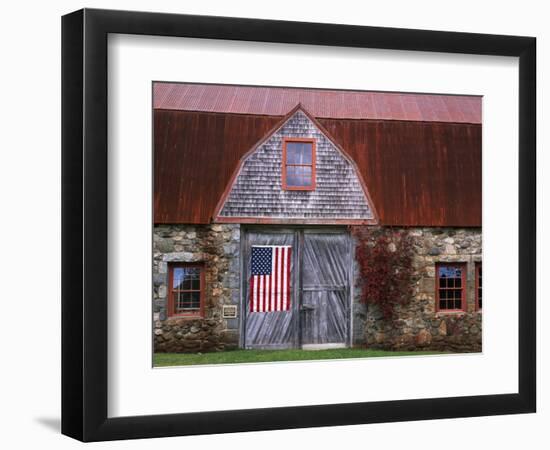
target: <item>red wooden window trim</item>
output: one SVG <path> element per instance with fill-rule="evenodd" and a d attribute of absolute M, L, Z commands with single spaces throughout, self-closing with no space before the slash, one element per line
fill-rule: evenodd
<path fill-rule="evenodd" d="M 477 312 L 482 310 L 482 262 L 475 262 L 475 290 L 476 308 Z"/>
<path fill-rule="evenodd" d="M 283 138 L 282 168 L 282 186 L 283 190 L 289 190 L 312 191 L 316 189 L 316 140 L 313 138 Z M 306 142 L 312 144 L 312 164 L 287 164 L 287 142 Z M 306 166 L 311 167 L 311 177 L 312 183 L 308 186 L 287 186 L 287 166 Z"/>
<path fill-rule="evenodd" d="M 200 263 L 183 263 L 177 262 L 175 263 L 169 263 L 168 296 L 168 317 L 199 318 L 204 317 L 205 289 L 205 277 L 204 264 Z M 200 268 L 200 285 L 199 290 L 194 289 L 188 290 L 174 290 L 173 285 L 174 269 L 183 267 L 186 268 Z M 175 308 L 175 292 L 200 292 L 200 305 L 199 309 L 187 312 L 182 312 L 176 313 Z"/>
<path fill-rule="evenodd" d="M 442 262 L 436 264 L 436 284 L 435 288 L 436 294 L 436 312 L 466 312 L 467 308 L 466 295 L 466 284 L 467 280 L 466 273 L 466 263 L 458 263 L 452 262 L 448 263 Z M 460 298 L 461 302 L 461 309 L 440 309 L 440 290 L 442 290 L 440 287 L 439 267 L 452 267 L 461 269 L 461 294 Z M 448 291 L 453 290 L 458 290 L 458 288 L 442 288 Z"/>

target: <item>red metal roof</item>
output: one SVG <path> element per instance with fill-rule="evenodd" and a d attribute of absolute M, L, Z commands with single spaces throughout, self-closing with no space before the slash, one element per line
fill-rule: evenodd
<path fill-rule="evenodd" d="M 283 116 L 300 102 L 314 117 L 332 119 L 359 119 L 460 123 L 481 124 L 481 96 L 468 96 L 351 91 L 292 88 L 257 87 L 226 85 L 214 85 L 156 82 L 153 86 L 153 109 L 277 116 Z"/>
<path fill-rule="evenodd" d="M 355 162 L 371 196 L 382 225 L 405 226 L 481 226 L 481 172 L 482 126 L 477 124 L 435 123 L 407 121 L 383 121 L 319 118 L 319 122 Z M 281 120 L 281 116 L 252 115 L 166 110 L 155 110 L 154 115 L 154 223 L 210 223 L 215 209 L 241 158 Z"/>

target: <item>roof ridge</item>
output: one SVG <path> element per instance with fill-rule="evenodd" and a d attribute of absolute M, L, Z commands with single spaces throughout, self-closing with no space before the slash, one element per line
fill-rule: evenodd
<path fill-rule="evenodd" d="M 455 123 L 481 123 L 481 96 L 468 96 L 448 94 L 425 94 L 405 92 L 357 91 L 307 88 L 246 86 L 156 82 L 153 86 L 153 108 L 158 109 L 277 116 L 282 116 L 297 102 L 307 109 L 314 117 L 332 119 L 402 120 L 409 121 Z"/>

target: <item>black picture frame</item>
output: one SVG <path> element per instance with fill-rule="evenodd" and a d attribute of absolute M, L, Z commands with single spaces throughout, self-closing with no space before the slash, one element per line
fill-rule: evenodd
<path fill-rule="evenodd" d="M 536 135 L 536 38 L 530 37 L 480 34 L 249 19 L 84 9 L 62 17 L 62 433 L 83 441 L 92 441 L 342 425 L 536 412 L 536 405 Z M 107 413 L 108 386 L 107 373 L 107 125 L 107 37 L 109 33 L 200 38 L 385 49 L 510 56 L 519 57 L 519 323 L 519 393 L 474 396 L 273 408 L 108 418 Z"/>

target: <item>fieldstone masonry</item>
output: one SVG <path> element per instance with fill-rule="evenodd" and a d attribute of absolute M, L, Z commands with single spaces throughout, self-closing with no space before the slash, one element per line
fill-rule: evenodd
<path fill-rule="evenodd" d="M 241 232 L 240 225 L 228 224 L 206 225 L 163 225 L 155 227 L 153 247 L 154 342 L 155 352 L 190 352 L 219 351 L 239 347 L 239 324 L 243 313 L 240 309 L 240 275 L 241 265 L 240 244 Z M 353 289 L 352 340 L 354 346 L 366 346 L 371 348 L 417 350 L 421 349 L 466 352 L 480 351 L 482 339 L 482 314 L 475 309 L 475 262 L 481 261 L 482 253 L 481 229 L 429 228 L 412 228 L 407 231 L 414 237 L 416 253 L 413 262 L 416 272 L 413 298 L 409 304 L 397 309 L 398 319 L 394 321 L 386 321 L 376 307 L 361 304 L 361 286 L 357 281 Z M 168 277 L 168 266 L 172 262 L 202 262 L 205 266 L 205 313 L 203 318 L 170 318 L 167 313 Z M 435 266 L 437 262 L 467 262 L 467 311 L 458 313 L 435 312 Z M 238 305 L 238 319 L 222 319 L 222 308 L 224 304 Z M 356 263 L 355 272 L 358 281 L 359 271 Z"/>
<path fill-rule="evenodd" d="M 237 319 L 222 319 L 222 308 L 224 304 L 239 305 L 240 293 L 240 225 L 163 225 L 154 227 L 153 252 L 154 342 L 155 352 L 195 352 L 225 350 L 237 347 L 239 340 Z M 167 314 L 168 276 L 168 265 L 172 262 L 200 262 L 205 264 L 205 313 L 203 318 L 172 318 Z M 238 317 L 242 313 L 238 309 Z"/>
<path fill-rule="evenodd" d="M 377 307 L 369 306 L 367 312 L 358 312 L 361 318 L 366 317 L 364 329 L 364 344 L 371 348 L 413 350 L 439 350 L 459 352 L 481 352 L 482 336 L 482 312 L 476 311 L 475 300 L 475 263 L 482 260 L 482 244 L 481 229 L 415 228 L 408 231 L 415 239 L 416 254 L 413 263 L 417 273 L 413 297 L 410 304 L 397 308 L 397 321 L 386 321 Z M 467 269 L 467 284 L 466 288 L 467 308 L 465 312 L 436 312 L 436 279 L 435 266 L 437 262 L 465 262 Z M 356 285 L 355 302 L 359 301 L 361 294 L 360 286 Z"/>

